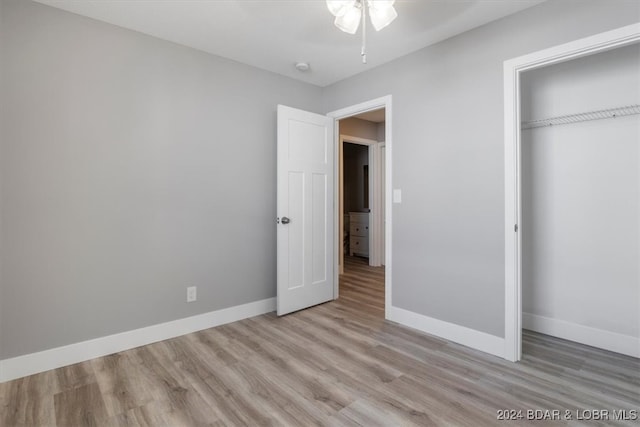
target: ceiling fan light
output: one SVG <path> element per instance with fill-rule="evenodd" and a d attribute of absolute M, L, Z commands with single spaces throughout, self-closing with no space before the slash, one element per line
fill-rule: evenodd
<path fill-rule="evenodd" d="M 394 6 L 395 0 L 367 0 L 368 4 L 370 8 L 382 9 Z"/>
<path fill-rule="evenodd" d="M 354 6 L 356 0 L 326 0 L 327 7 L 332 14 L 337 17 L 345 14 L 350 8 Z"/>
<path fill-rule="evenodd" d="M 369 13 L 371 20 L 373 26 L 376 31 L 379 31 L 388 25 L 394 20 L 396 19 L 398 15 L 394 7 L 392 5 L 385 7 L 379 7 L 375 6 L 370 8 Z M 378 1 L 373 2 L 378 4 Z"/>
<path fill-rule="evenodd" d="M 361 18 L 361 10 L 355 7 L 351 7 L 342 15 L 336 17 L 334 24 L 341 30 L 347 33 L 351 34 L 355 34 L 359 26 Z"/>

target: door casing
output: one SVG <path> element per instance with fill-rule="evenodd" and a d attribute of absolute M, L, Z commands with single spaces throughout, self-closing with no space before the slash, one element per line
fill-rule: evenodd
<path fill-rule="evenodd" d="M 334 135 L 335 147 L 334 158 L 337 166 L 339 160 L 340 140 L 338 121 L 342 119 L 366 112 L 385 108 L 385 181 L 384 185 L 385 199 L 385 301 L 385 318 L 389 319 L 389 311 L 392 304 L 392 200 L 391 196 L 392 190 L 392 96 L 389 95 L 353 105 L 326 114 L 334 120 Z M 335 168 L 334 215 L 334 241 L 338 244 L 343 244 L 339 240 L 340 235 L 339 220 L 339 168 Z M 334 249 L 334 299 L 339 298 L 339 251 Z"/>

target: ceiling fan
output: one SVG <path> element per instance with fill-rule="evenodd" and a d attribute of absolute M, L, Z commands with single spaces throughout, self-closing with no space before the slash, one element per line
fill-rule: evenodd
<path fill-rule="evenodd" d="M 384 28 L 392 22 L 398 15 L 394 7 L 395 0 L 325 0 L 329 10 L 335 17 L 334 24 L 341 30 L 350 34 L 355 34 L 362 20 L 362 33 L 363 39 L 362 44 L 361 55 L 363 64 L 367 64 L 366 51 L 366 16 L 368 12 L 372 24 L 375 30 L 378 31 Z"/>

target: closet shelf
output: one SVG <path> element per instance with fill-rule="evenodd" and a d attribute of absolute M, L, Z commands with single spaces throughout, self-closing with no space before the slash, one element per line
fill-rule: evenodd
<path fill-rule="evenodd" d="M 593 111 L 538 120 L 528 121 L 523 121 L 521 124 L 521 129 L 525 130 L 543 127 L 568 124 L 596 120 L 620 117 L 640 114 L 640 105 L 633 105 L 616 108 Z"/>

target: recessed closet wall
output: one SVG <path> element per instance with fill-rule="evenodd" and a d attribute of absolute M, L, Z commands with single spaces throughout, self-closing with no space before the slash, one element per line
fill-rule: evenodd
<path fill-rule="evenodd" d="M 523 324 L 525 328 L 621 352 L 632 353 L 639 350 L 640 322 L 640 115 L 622 117 L 532 129 L 522 131 L 522 247 Z M 640 46 L 634 45 L 525 73 L 522 82 L 522 117 L 525 121 L 640 104 Z"/>

